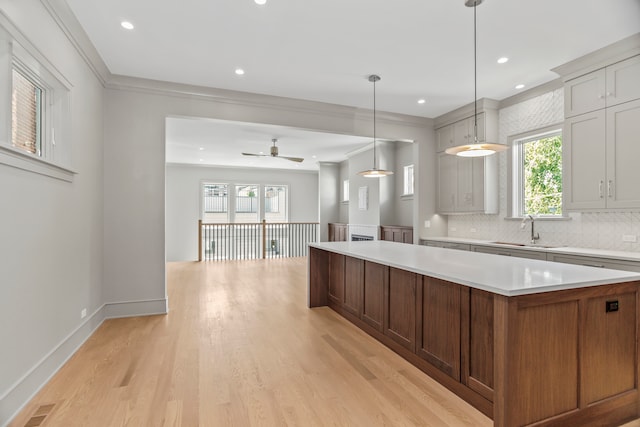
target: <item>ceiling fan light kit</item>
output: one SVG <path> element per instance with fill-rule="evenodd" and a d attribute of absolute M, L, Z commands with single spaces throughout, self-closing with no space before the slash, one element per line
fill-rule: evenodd
<path fill-rule="evenodd" d="M 477 121 L 478 117 L 477 110 L 477 49 L 476 8 L 480 4 L 485 0 L 465 0 L 465 6 L 469 7 L 473 7 L 474 15 L 474 134 L 473 132 L 474 141 L 472 144 L 468 144 L 452 147 L 445 150 L 447 154 L 465 157 L 479 157 L 491 155 L 497 152 L 508 149 L 508 145 L 493 143 L 479 143 L 477 136 Z"/>
<path fill-rule="evenodd" d="M 388 176 L 393 174 L 391 170 L 378 169 L 376 163 L 377 158 L 376 155 L 376 97 L 375 86 L 376 82 L 382 79 L 377 75 L 373 74 L 368 77 L 369 81 L 373 83 L 373 151 L 373 168 L 358 172 L 358 175 L 369 178 L 378 178 Z"/>
<path fill-rule="evenodd" d="M 273 145 L 270 148 L 270 154 L 263 154 L 247 153 L 243 152 L 242 155 L 248 156 L 261 157 L 275 157 L 280 158 L 299 163 L 304 161 L 304 158 L 288 156 L 279 155 L 278 146 L 277 148 L 276 144 L 278 140 L 274 137 L 272 140 Z"/>

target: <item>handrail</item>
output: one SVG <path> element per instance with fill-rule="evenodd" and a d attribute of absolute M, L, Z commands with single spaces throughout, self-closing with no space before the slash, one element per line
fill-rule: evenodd
<path fill-rule="evenodd" d="M 307 243 L 318 241 L 319 222 L 279 222 L 267 223 L 265 219 L 258 223 L 206 223 L 199 219 L 198 224 L 198 260 L 216 260 L 270 258 L 300 256 L 307 256 Z"/>

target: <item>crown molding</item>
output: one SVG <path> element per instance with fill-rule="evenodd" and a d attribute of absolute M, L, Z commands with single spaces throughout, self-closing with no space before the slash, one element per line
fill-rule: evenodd
<path fill-rule="evenodd" d="M 40 0 L 42 4 L 52 18 L 103 86 L 111 79 L 111 73 L 75 16 L 69 7 L 65 0 Z"/>
<path fill-rule="evenodd" d="M 166 167 L 182 167 L 189 168 L 212 169 L 227 169 L 247 171 L 253 171 L 262 173 L 265 172 L 291 173 L 298 174 L 318 174 L 318 169 L 297 169 L 275 168 L 258 167 L 236 166 L 205 164 L 200 164 L 176 162 L 167 162 Z"/>
<path fill-rule="evenodd" d="M 499 110 L 531 99 L 564 87 L 564 83 L 561 78 L 558 78 L 518 93 L 507 98 L 502 99 L 499 103 Z"/>
<path fill-rule="evenodd" d="M 564 64 L 550 70 L 561 76 L 564 81 L 570 80 L 580 76 L 636 55 L 640 54 L 640 32 L 635 34 Z"/>

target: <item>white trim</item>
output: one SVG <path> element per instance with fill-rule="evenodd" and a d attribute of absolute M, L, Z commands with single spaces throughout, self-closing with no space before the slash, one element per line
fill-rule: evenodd
<path fill-rule="evenodd" d="M 168 300 L 166 297 L 161 299 L 114 302 L 104 304 L 105 310 L 105 317 L 109 319 L 116 318 L 153 315 L 166 314 L 168 313 Z"/>
<path fill-rule="evenodd" d="M 53 163 L 44 159 L 9 147 L 0 143 L 0 163 L 9 166 L 28 171 L 53 178 L 69 182 L 73 182 L 74 176 L 77 172 Z"/>

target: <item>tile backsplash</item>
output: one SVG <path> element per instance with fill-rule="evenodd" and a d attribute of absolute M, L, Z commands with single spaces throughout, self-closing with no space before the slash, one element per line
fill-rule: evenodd
<path fill-rule="evenodd" d="M 540 236 L 539 244 L 640 252 L 640 210 L 620 212 L 592 212 L 570 213 L 568 220 L 536 220 L 535 227 Z M 507 203 L 507 152 L 498 153 L 499 159 L 499 215 L 474 214 L 470 215 L 449 215 L 448 220 L 448 236 L 521 243 L 528 243 L 530 239 L 530 221 L 521 229 L 521 221 L 504 219 L 508 216 Z M 563 105 L 564 107 L 563 89 L 561 88 L 512 106 L 507 107 L 499 111 L 499 141 L 505 145 L 509 136 L 518 134 L 556 124 L 562 124 L 564 118 Z M 623 236 L 636 236 L 637 242 L 623 242 Z"/>

